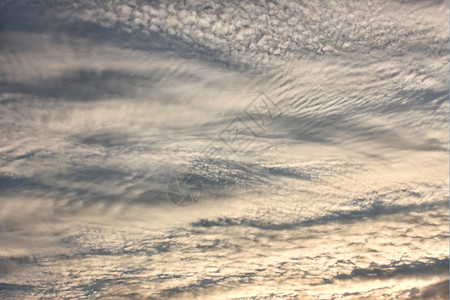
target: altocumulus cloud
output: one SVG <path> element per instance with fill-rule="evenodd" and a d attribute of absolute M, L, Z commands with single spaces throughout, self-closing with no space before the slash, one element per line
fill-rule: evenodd
<path fill-rule="evenodd" d="M 281 1 L 275 2 L 253 1 L 182 1 L 61 1 L 3 1 L 0 6 L 0 297 L 7 299 L 61 298 L 204 299 L 382 299 L 448 299 L 448 3 L 441 1 Z M 176 173 L 193 172 L 202 177 L 203 191 L 197 204 L 183 209 L 167 201 L 167 184 Z M 248 117 L 249 104 L 262 95 L 278 115 L 266 124 Z M 245 123 L 244 132 L 230 138 L 230 127 L 241 121 Z M 234 139 L 245 142 L 246 147 L 233 148 Z M 206 151 L 213 144 L 215 152 Z"/>

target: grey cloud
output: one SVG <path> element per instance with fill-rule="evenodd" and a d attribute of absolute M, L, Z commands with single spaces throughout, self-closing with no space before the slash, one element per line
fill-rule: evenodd
<path fill-rule="evenodd" d="M 429 276 L 439 274 L 445 274 L 448 269 L 449 265 L 448 259 L 431 259 L 428 261 L 421 261 L 410 263 L 412 264 L 401 262 L 393 262 L 389 265 L 379 265 L 373 264 L 369 269 L 355 269 L 349 274 L 344 274 L 336 276 L 336 280 L 348 280 L 357 277 L 372 278 L 374 275 L 378 278 L 389 278 L 402 275 L 405 276 Z"/>
<path fill-rule="evenodd" d="M 151 82 L 160 79 L 153 79 L 150 77 L 143 77 L 136 74 L 128 74 L 115 71 L 111 71 L 105 70 L 98 72 L 94 70 L 77 70 L 54 78 L 44 79 L 39 79 L 30 84 L 23 84 L 4 82 L 0 87 L 6 93 L 20 93 L 26 95 L 31 95 L 43 98 L 57 99 L 61 101 L 66 100 L 76 100 L 83 101 L 96 100 L 126 97 L 135 97 L 135 91 L 137 86 L 145 84 L 147 88 L 151 86 Z"/>
<path fill-rule="evenodd" d="M 416 211 L 429 211 L 448 206 L 447 201 L 442 201 L 438 202 L 406 205 L 384 205 L 380 202 L 375 202 L 367 207 L 360 208 L 352 211 L 332 210 L 319 217 L 296 222 L 284 223 L 278 223 L 268 224 L 256 219 L 252 220 L 244 219 L 220 218 L 216 221 L 202 219 L 192 224 L 192 226 L 197 227 L 228 226 L 246 226 L 253 227 L 265 230 L 294 230 L 303 227 L 315 226 L 319 225 L 328 224 L 335 222 L 341 223 L 356 222 L 363 219 L 399 214 L 407 214 Z"/>
<path fill-rule="evenodd" d="M 422 290 L 417 289 L 417 288 L 412 290 L 409 295 L 410 299 L 418 300 L 421 299 L 431 299 L 429 298 L 438 299 L 447 299 L 449 295 L 449 282 L 450 281 L 446 280 L 444 281 L 430 285 L 426 287 Z"/>

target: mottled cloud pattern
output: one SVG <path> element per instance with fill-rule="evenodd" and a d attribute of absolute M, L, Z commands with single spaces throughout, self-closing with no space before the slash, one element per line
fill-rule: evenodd
<path fill-rule="evenodd" d="M 449 299 L 449 223 L 448 124 L 449 105 L 448 56 L 449 50 L 448 3 L 443 1 L 191 1 L 1 1 L 0 7 L 0 299 Z M 202 180 L 201 196 L 194 206 L 178 207 L 167 200 L 167 185 L 176 174 L 194 173 Z"/>

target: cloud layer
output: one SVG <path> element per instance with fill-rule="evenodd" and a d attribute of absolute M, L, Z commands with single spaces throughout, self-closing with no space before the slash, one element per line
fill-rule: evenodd
<path fill-rule="evenodd" d="M 187 1 L 83 1 L 79 2 L 5 1 L 0 6 L 0 211 L 0 298 L 223 299 L 377 299 L 382 298 L 419 299 L 448 297 L 448 6 L 443 1 L 344 1 L 213 2 Z M 167 184 L 176 173 L 193 172 L 201 178 L 204 187 L 198 204 L 179 209 L 167 200 Z"/>

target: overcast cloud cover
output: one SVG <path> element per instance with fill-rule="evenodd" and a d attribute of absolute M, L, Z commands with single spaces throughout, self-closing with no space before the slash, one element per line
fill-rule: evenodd
<path fill-rule="evenodd" d="M 447 1 L 311 1 L 291 0 L 269 1 L 7 1 L 0 1 L 0 299 L 449 299 L 449 177 L 448 136 L 449 92 L 448 69 L 449 37 Z M 196 205 L 177 208 L 168 199 L 167 186 L 174 174 L 193 173 L 201 178 L 203 191 Z M 254 103 L 269 104 L 271 118 L 250 118 Z M 241 131 L 230 137 L 237 123 Z"/>

